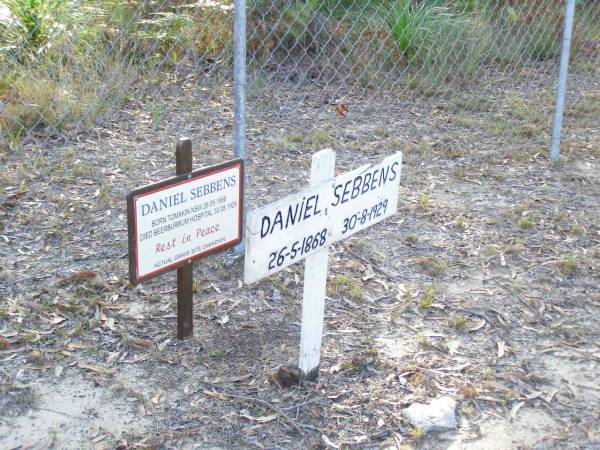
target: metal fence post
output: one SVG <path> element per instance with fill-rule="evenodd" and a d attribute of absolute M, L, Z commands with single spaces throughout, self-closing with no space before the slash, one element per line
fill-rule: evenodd
<path fill-rule="evenodd" d="M 235 108 L 234 141 L 236 157 L 244 160 L 244 166 L 246 163 L 246 106 L 245 102 L 246 72 L 246 0 L 234 0 L 234 15 L 233 19 L 234 37 L 234 86 Z M 242 239 L 241 243 L 237 245 L 235 249 L 238 254 L 243 254 L 245 249 L 245 214 L 246 208 L 244 208 Z M 243 185 L 244 195 L 244 202 L 246 197 L 245 193 L 247 173 L 246 167 L 244 173 Z"/>
<path fill-rule="evenodd" d="M 556 106 L 553 131 L 552 135 L 551 156 L 551 161 L 556 161 L 559 159 L 560 145 L 566 89 L 567 85 L 570 52 L 575 6 L 575 0 L 567 0 L 563 34 L 562 46 L 560 64 L 556 101 Z"/>

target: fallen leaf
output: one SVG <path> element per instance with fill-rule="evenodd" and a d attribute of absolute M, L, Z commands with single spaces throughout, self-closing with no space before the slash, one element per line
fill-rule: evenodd
<path fill-rule="evenodd" d="M 497 357 L 498 359 L 504 357 L 506 353 L 506 345 L 505 341 L 502 340 L 497 342 Z"/>
<path fill-rule="evenodd" d="M 344 103 L 338 102 L 340 103 L 337 103 L 335 110 L 339 115 L 343 117 L 347 117 L 347 113 L 349 112 L 349 108 Z"/>
<path fill-rule="evenodd" d="M 229 382 L 234 382 L 232 383 L 238 382 L 247 381 L 251 379 L 252 377 L 251 373 L 246 375 L 229 377 Z"/>
<path fill-rule="evenodd" d="M 117 360 L 121 353 L 119 352 L 111 352 L 108 357 L 106 361 L 107 366 L 108 365 L 111 365 L 113 362 Z"/>
<path fill-rule="evenodd" d="M 59 378 L 62 374 L 64 370 L 64 367 L 59 364 L 54 368 L 54 376 L 57 378 Z"/>
<path fill-rule="evenodd" d="M 115 331 L 115 319 L 113 318 L 107 318 L 104 324 L 105 326 L 106 327 L 112 331 Z"/>
<path fill-rule="evenodd" d="M 77 364 L 79 368 L 86 370 L 87 370 L 106 375 L 114 373 L 114 369 L 104 368 L 106 367 L 97 366 L 89 364 L 82 362 L 78 362 Z"/>
<path fill-rule="evenodd" d="M 218 319 L 218 323 L 222 325 L 224 325 L 228 323 L 229 321 L 229 317 L 227 313 L 225 313 L 222 317 Z"/>
<path fill-rule="evenodd" d="M 556 388 L 552 391 L 544 398 L 547 403 L 551 403 L 553 401 L 554 397 L 560 390 L 561 389 Z"/>
<path fill-rule="evenodd" d="M 151 398 L 151 400 L 153 404 L 158 405 L 164 402 L 164 397 L 159 391 L 155 396 Z"/>
<path fill-rule="evenodd" d="M 518 411 L 526 404 L 524 403 L 526 402 L 523 401 L 519 402 L 512 407 L 510 413 L 510 418 L 511 420 L 515 418 L 518 413 Z"/>
<path fill-rule="evenodd" d="M 130 338 L 128 342 L 131 344 L 141 347 L 144 347 L 148 348 L 152 346 L 153 345 L 151 341 L 146 339 L 134 338 Z"/>
<path fill-rule="evenodd" d="M 448 352 L 450 356 L 452 356 L 457 353 L 458 353 L 458 349 L 460 346 L 460 342 L 456 339 L 452 339 L 447 342 Z"/>
<path fill-rule="evenodd" d="M 61 279 L 60 282 L 62 284 L 78 280 L 82 280 L 95 278 L 98 274 L 96 272 L 86 271 L 78 271 L 80 272 L 75 272 Z"/>
<path fill-rule="evenodd" d="M 206 396 L 217 399 L 222 400 L 227 400 L 228 398 L 225 394 L 215 391 L 204 390 L 203 392 Z"/>
<path fill-rule="evenodd" d="M 322 438 L 326 445 L 327 445 L 335 449 L 340 449 L 341 447 L 340 445 L 336 444 L 329 439 L 325 434 L 322 434 Z"/>
<path fill-rule="evenodd" d="M 470 328 L 468 330 L 469 332 L 473 332 L 477 331 L 481 329 L 485 326 L 486 322 L 484 319 L 479 319 L 481 320 L 476 321 L 474 325 Z"/>
<path fill-rule="evenodd" d="M 253 426 L 244 427 L 240 430 L 243 434 L 250 435 L 248 434 L 253 434 L 262 428 L 262 425 L 251 425 Z"/>
<path fill-rule="evenodd" d="M 247 411 L 240 411 L 240 416 L 252 421 L 260 423 L 268 423 L 273 421 L 277 419 L 279 414 L 275 414 L 267 416 L 254 416 L 250 415 Z"/>

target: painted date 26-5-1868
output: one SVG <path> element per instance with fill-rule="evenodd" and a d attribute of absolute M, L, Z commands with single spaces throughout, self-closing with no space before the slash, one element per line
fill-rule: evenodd
<path fill-rule="evenodd" d="M 326 228 L 315 234 L 304 237 L 302 241 L 297 241 L 292 244 L 291 247 L 285 246 L 269 255 L 269 262 L 268 269 L 271 270 L 284 264 L 288 259 L 293 260 L 297 257 L 305 254 L 312 250 L 315 250 L 325 245 L 327 237 L 327 228 Z"/>

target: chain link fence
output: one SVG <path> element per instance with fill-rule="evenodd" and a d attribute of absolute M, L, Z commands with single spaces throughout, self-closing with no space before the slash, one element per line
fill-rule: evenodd
<path fill-rule="evenodd" d="M 509 104 L 526 138 L 547 140 L 551 120 L 565 6 L 561 0 L 247 0 L 247 48 L 249 116 L 278 108 L 329 105 L 344 116 L 354 103 L 376 99 L 379 105 L 400 100 L 417 102 L 420 108 L 454 107 L 464 110 L 466 115 L 482 110 L 500 110 Z M 132 100 L 141 101 L 149 112 L 149 120 L 160 122 L 163 106 L 173 100 L 230 98 L 233 74 L 233 1 L 201 0 L 195 3 L 179 1 L 53 0 L 0 0 L 0 150 L 9 153 L 27 142 L 70 139 L 100 124 L 110 124 L 112 115 Z M 577 0 L 572 49 L 572 70 L 596 82 L 600 62 L 600 1 Z M 541 117 L 530 117 L 520 99 L 540 91 L 545 92 Z M 532 120 L 543 121 L 542 132 L 526 132 Z"/>

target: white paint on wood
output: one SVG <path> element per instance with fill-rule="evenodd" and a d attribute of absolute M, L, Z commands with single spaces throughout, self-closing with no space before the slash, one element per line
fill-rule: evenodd
<path fill-rule="evenodd" d="M 299 367 L 309 376 L 314 376 L 318 370 L 324 323 L 324 303 L 326 292 L 326 286 L 328 270 L 328 244 L 315 253 L 306 257 L 305 267 L 302 314 L 301 339 L 299 361 Z M 317 186 L 322 183 L 333 179 L 335 167 L 335 152 L 329 148 L 313 154 L 311 170 L 311 186 Z"/>
<path fill-rule="evenodd" d="M 313 178 L 309 188 L 249 212 L 247 218 L 245 268 L 244 279 L 246 283 L 252 283 L 279 271 L 288 266 L 318 252 L 327 245 L 350 236 L 394 214 L 397 210 L 397 205 L 402 153 L 395 153 L 374 166 L 367 165 L 338 176 L 319 181 Z"/>
<path fill-rule="evenodd" d="M 307 377 L 312 378 L 318 375 L 324 323 L 324 305 L 328 272 L 328 247 L 334 242 L 348 237 L 394 214 L 397 210 L 398 194 L 402 160 L 402 154 L 398 152 L 384 159 L 381 163 L 374 166 L 367 165 L 334 178 L 335 166 L 335 152 L 327 148 L 313 155 L 310 187 L 303 191 L 252 211 L 248 214 L 246 227 L 245 283 L 251 283 L 276 272 L 293 263 L 306 259 L 304 281 L 299 366 Z"/>

